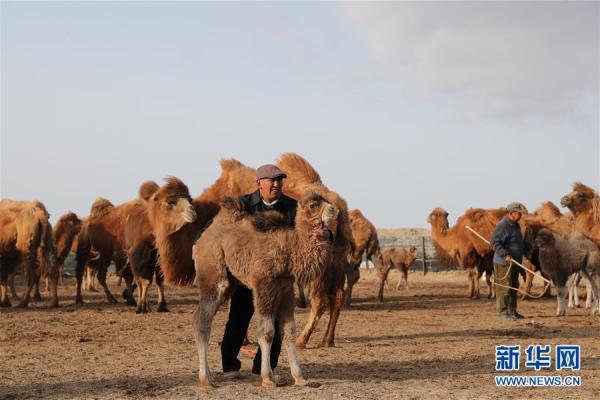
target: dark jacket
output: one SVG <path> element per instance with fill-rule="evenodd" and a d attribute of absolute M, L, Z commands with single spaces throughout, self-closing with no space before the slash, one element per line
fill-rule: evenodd
<path fill-rule="evenodd" d="M 494 249 L 494 255 L 493 262 L 502 265 L 508 265 L 504 259 L 505 256 L 509 255 L 515 260 L 520 263 L 522 261 L 525 249 L 525 243 L 518 223 L 510 220 L 507 216 L 504 216 L 497 224 L 493 233 L 491 241 L 492 248 Z"/>
<path fill-rule="evenodd" d="M 259 190 L 240 197 L 240 199 L 243 203 L 247 212 L 253 214 L 260 212 L 272 210 L 279 212 L 283 215 L 288 225 L 292 228 L 295 224 L 295 219 L 297 207 L 297 201 L 289 197 L 282 194 L 276 203 L 270 207 L 265 204 L 262 199 Z"/>

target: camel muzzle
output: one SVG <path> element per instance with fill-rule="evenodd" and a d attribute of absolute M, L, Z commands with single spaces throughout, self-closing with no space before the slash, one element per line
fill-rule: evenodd
<path fill-rule="evenodd" d="M 566 195 L 561 198 L 560 203 L 562 207 L 569 207 L 572 203 L 571 198 L 568 196 Z"/>

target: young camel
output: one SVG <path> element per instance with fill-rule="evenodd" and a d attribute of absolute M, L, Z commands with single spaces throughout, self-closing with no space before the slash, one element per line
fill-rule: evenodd
<path fill-rule="evenodd" d="M 306 385 L 307 381 L 303 378 L 298 361 L 295 342 L 296 329 L 294 319 L 294 280 L 297 279 L 305 284 L 314 279 L 322 279 L 332 255 L 334 236 L 336 230 L 338 210 L 319 195 L 311 193 L 299 201 L 294 228 L 284 228 L 284 220 L 279 214 L 267 212 L 252 216 L 246 215 L 242 202 L 229 198 L 223 201 L 221 210 L 212 223 L 203 233 L 193 247 L 193 255 L 200 296 L 199 305 L 194 315 L 195 335 L 199 357 L 199 378 L 201 387 L 214 387 L 208 366 L 207 351 L 213 317 L 221 304 L 227 300 L 240 283 L 252 289 L 258 329 L 258 340 L 262 353 L 261 367 L 262 385 L 271 388 L 277 386 L 273 380 L 270 359 L 275 320 L 279 320 L 282 342 L 286 348 L 291 371 L 296 385 Z"/>
<path fill-rule="evenodd" d="M 409 248 L 391 248 L 383 252 L 383 257 L 385 269 L 383 271 L 382 281 L 386 281 L 390 270 L 396 268 L 402 274 L 396 286 L 396 290 L 399 290 L 401 283 L 404 282 L 406 290 L 408 287 L 408 283 L 407 279 L 408 269 L 411 267 L 415 260 L 417 255 L 417 247 L 411 247 Z"/>

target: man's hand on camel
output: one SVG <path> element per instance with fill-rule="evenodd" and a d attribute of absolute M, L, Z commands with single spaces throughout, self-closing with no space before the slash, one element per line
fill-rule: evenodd
<path fill-rule="evenodd" d="M 512 259 L 511 256 L 505 256 L 504 258 L 507 263 L 510 264 L 512 263 Z"/>

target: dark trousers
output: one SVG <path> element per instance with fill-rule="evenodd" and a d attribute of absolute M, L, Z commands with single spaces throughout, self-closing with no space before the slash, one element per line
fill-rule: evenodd
<path fill-rule="evenodd" d="M 235 371 L 239 371 L 241 367 L 241 363 L 238 358 L 239 352 L 245 338 L 251 318 L 254 312 L 252 291 L 245 286 L 239 286 L 232 296 L 230 305 L 229 316 L 225 329 L 223 340 L 221 344 L 222 367 L 224 372 Z M 272 369 L 276 368 L 281 348 L 281 339 L 277 320 L 276 319 L 274 336 L 271 348 L 270 360 Z M 259 348 L 253 362 L 252 372 L 255 374 L 260 374 L 261 366 L 261 349 Z"/>
<path fill-rule="evenodd" d="M 517 294 L 516 290 L 498 286 L 495 286 L 497 312 L 500 314 L 515 312 L 517 307 Z M 511 268 L 509 273 L 508 270 L 509 267 L 494 263 L 494 281 L 503 285 L 515 288 L 519 288 L 519 267 L 514 264 Z"/>

